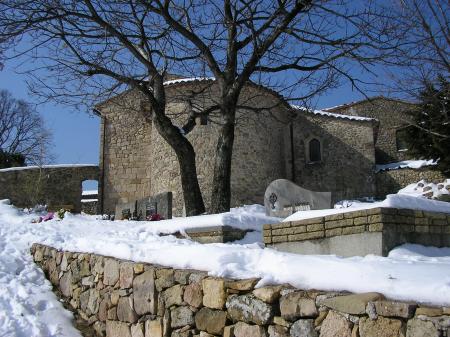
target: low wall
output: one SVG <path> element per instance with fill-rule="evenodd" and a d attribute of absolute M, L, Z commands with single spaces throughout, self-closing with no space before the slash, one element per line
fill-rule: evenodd
<path fill-rule="evenodd" d="M 81 205 L 82 183 L 85 180 L 98 180 L 99 172 L 98 166 L 92 165 L 48 165 L 41 167 L 25 167 L 0 169 L 0 199 L 10 199 L 13 204 L 18 207 L 32 207 L 38 204 L 46 204 L 50 208 L 55 210 L 62 207 L 71 208 L 72 212 L 81 212 Z"/>
<path fill-rule="evenodd" d="M 99 336 L 116 337 L 209 337 L 217 336 L 236 337 L 405 337 L 437 337 L 450 336 L 450 308 L 422 306 L 418 304 L 385 300 L 381 294 L 374 293 L 358 294 L 324 292 L 315 290 L 305 291 L 286 285 L 270 286 L 254 289 L 257 279 L 237 280 L 210 277 L 204 272 L 189 270 L 180 270 L 137 262 L 132 262 L 91 254 L 64 252 L 39 244 L 34 244 L 31 250 L 35 262 L 40 265 L 65 302 L 94 328 Z"/>
<path fill-rule="evenodd" d="M 395 194 L 401 189 L 410 184 L 415 183 L 421 180 L 425 180 L 429 182 L 438 183 L 442 182 L 447 178 L 442 173 L 434 168 L 426 167 L 418 169 L 413 169 L 407 168 L 392 170 L 380 171 L 375 174 L 376 182 L 376 188 L 377 192 L 376 197 L 383 200 L 387 194 Z"/>
<path fill-rule="evenodd" d="M 428 212 L 405 209 L 383 208 L 373 208 L 375 209 L 362 210 L 297 221 L 286 222 L 264 226 L 263 234 L 265 246 L 271 246 L 277 249 L 290 252 L 306 254 L 336 254 L 342 256 L 348 256 L 373 254 L 386 256 L 392 248 L 405 243 L 414 243 L 439 247 L 450 246 L 450 214 Z"/>

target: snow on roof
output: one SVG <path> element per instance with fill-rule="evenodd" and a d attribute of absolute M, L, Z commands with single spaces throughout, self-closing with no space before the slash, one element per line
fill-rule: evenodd
<path fill-rule="evenodd" d="M 308 109 L 308 108 L 296 105 L 290 105 L 296 110 L 313 114 L 318 115 L 329 117 L 344 119 L 359 121 L 377 121 L 377 119 L 365 117 L 340 114 L 327 112 L 322 110 L 316 110 Z"/>
<path fill-rule="evenodd" d="M 15 167 L 0 169 L 0 172 L 17 171 L 34 169 L 47 168 L 63 168 L 84 167 L 96 167 L 99 165 L 91 164 L 55 164 L 53 165 L 32 166 Z"/>
<path fill-rule="evenodd" d="M 376 165 L 376 172 L 393 170 L 407 168 L 418 169 L 422 167 L 429 166 L 437 165 L 437 161 L 432 160 L 408 160 L 380 165 Z"/>
<path fill-rule="evenodd" d="M 325 111 L 330 111 L 339 110 L 343 108 L 347 108 L 348 107 L 366 102 L 369 102 L 381 99 L 392 101 L 395 101 L 407 104 L 415 105 L 415 103 L 400 99 L 387 97 L 380 95 L 382 96 L 376 96 L 360 100 L 348 102 L 348 103 L 341 104 L 334 106 L 326 108 L 321 109 Z"/>
<path fill-rule="evenodd" d="M 183 78 L 172 80 L 166 81 L 162 84 L 165 86 L 168 86 L 180 83 L 196 82 L 209 81 L 215 81 L 215 78 L 213 77 L 193 77 L 191 78 Z"/>

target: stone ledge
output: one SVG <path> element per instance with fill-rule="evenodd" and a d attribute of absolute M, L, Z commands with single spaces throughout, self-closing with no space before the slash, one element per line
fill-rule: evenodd
<path fill-rule="evenodd" d="M 286 242 L 291 243 L 316 240 L 326 240 L 324 241 L 316 241 L 317 245 L 328 245 L 328 239 L 349 235 L 369 233 L 381 233 L 380 242 L 375 244 L 378 248 L 374 247 L 373 254 L 384 255 L 395 246 L 404 243 L 414 243 L 438 246 L 436 247 L 450 246 L 450 214 L 405 209 L 385 208 L 375 208 L 366 210 L 360 210 L 344 213 L 271 225 L 264 225 L 264 244 L 273 246 L 279 249 L 283 249 L 279 244 Z M 333 254 L 337 252 L 331 250 L 327 253 Z M 314 253 L 314 250 L 308 252 Z M 302 252 L 300 248 L 298 252 Z"/>

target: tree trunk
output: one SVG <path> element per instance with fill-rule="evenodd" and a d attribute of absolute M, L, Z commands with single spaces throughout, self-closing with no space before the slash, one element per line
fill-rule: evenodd
<path fill-rule="evenodd" d="M 218 141 L 216 151 L 214 171 L 212 196 L 211 205 L 211 213 L 217 213 L 226 212 L 230 210 L 231 194 L 231 186 L 230 182 L 231 178 L 231 168 L 233 148 L 234 140 L 235 124 L 236 104 L 227 104 L 221 108 L 222 117 L 224 115 L 224 123 L 221 127 Z"/>
<path fill-rule="evenodd" d="M 171 122 L 169 118 L 162 114 L 156 115 L 155 113 L 153 121 L 159 133 L 173 149 L 176 154 L 179 163 L 182 188 L 186 213 L 187 216 L 199 215 L 205 213 L 205 208 L 197 176 L 195 154 L 194 149 L 190 143 Z"/>

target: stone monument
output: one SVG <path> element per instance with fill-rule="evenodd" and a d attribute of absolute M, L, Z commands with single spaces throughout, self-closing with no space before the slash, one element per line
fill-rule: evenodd
<path fill-rule="evenodd" d="M 281 217 L 286 217 L 298 211 L 325 209 L 331 208 L 331 192 L 316 192 L 305 189 L 286 179 L 277 179 L 270 183 L 265 192 L 264 198 L 264 202 L 266 210 L 266 214 L 270 216 Z"/>

